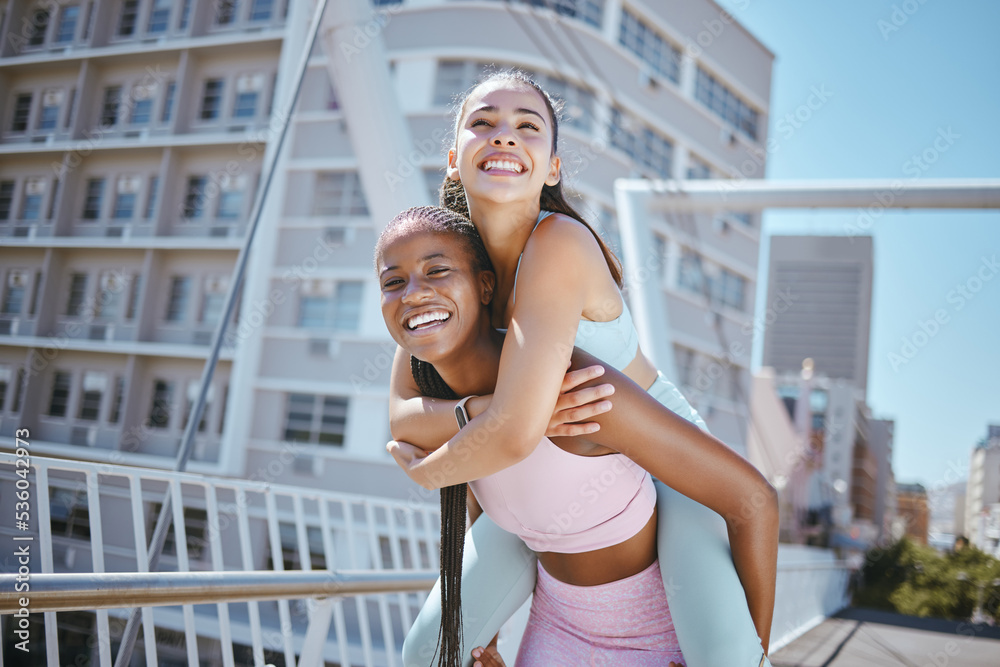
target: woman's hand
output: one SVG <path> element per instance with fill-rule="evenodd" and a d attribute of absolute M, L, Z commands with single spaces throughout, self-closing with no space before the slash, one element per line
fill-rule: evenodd
<path fill-rule="evenodd" d="M 498 634 L 492 640 L 485 648 L 477 647 L 472 651 L 472 655 L 475 660 L 473 667 L 505 667 L 505 663 L 497 649 Z"/>
<path fill-rule="evenodd" d="M 586 368 L 567 372 L 564 377 L 557 402 L 545 434 L 546 437 L 574 436 L 594 433 L 601 427 L 595 422 L 582 421 L 611 410 L 612 402 L 603 399 L 614 393 L 614 387 L 609 384 L 603 384 L 592 387 L 576 389 L 580 385 L 604 374 L 603 366 L 595 365 Z"/>
<path fill-rule="evenodd" d="M 387 451 L 391 454 L 399 466 L 415 481 L 419 482 L 415 476 L 415 467 L 420 461 L 428 455 L 428 452 L 416 446 L 406 442 L 400 441 L 389 441 L 386 446 Z"/>

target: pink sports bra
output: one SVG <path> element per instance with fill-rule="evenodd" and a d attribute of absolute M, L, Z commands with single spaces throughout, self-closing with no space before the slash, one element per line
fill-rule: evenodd
<path fill-rule="evenodd" d="M 569 453 L 545 438 L 526 459 L 497 473 L 469 483 L 478 501 L 487 515 L 503 529 L 520 537 L 531 550 L 541 552 L 580 553 L 619 544 L 637 534 L 648 521 L 655 508 L 656 494 L 650 474 L 623 454 L 584 456 Z"/>

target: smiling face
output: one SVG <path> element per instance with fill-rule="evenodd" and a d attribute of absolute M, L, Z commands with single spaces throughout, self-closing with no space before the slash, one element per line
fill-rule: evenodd
<path fill-rule="evenodd" d="M 474 89 L 465 102 L 458 127 L 455 147 L 449 151 L 448 178 L 461 181 L 470 200 L 480 199 L 496 203 L 527 201 L 537 202 L 544 185 L 554 185 L 559 182 L 560 161 L 553 151 L 553 121 L 542 95 L 528 84 L 514 80 L 498 80 L 485 83 Z"/>
<path fill-rule="evenodd" d="M 492 295 L 494 281 L 493 272 L 474 269 L 474 261 L 464 241 L 455 235 L 426 231 L 404 231 L 384 245 L 376 262 L 381 292 L 381 309 L 387 327 L 394 340 L 411 355 L 432 364 L 460 352 L 489 326 L 489 305 Z"/>

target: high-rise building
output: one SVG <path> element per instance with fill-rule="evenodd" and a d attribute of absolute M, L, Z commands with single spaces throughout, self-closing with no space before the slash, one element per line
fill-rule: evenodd
<path fill-rule="evenodd" d="M 873 268 L 872 237 L 790 236 L 771 236 L 768 271 L 768 303 L 772 303 L 780 295 L 785 294 L 791 305 L 768 325 L 764 337 L 762 365 L 774 368 L 777 375 L 798 374 L 804 359 L 812 358 L 815 375 L 850 381 L 865 396 L 867 385 Z"/>
<path fill-rule="evenodd" d="M 305 0 L 183 0 L 69 0 L 62 2 L 0 2 L 0 316 L 0 437 L 30 427 L 35 455 L 171 468 L 266 165 L 288 105 L 313 3 Z M 681 178 L 762 178 L 767 154 L 772 53 L 712 0 L 676 3 L 617 0 L 562 0 L 558 3 L 424 0 L 373 0 L 382 13 L 338 48 L 364 51 L 371 39 L 383 39 L 388 59 L 381 64 L 412 140 L 396 173 L 374 183 L 359 177 L 368 151 L 378 150 L 379 136 L 348 125 L 340 101 L 364 90 L 340 90 L 331 79 L 322 43 L 313 50 L 247 270 L 247 276 L 196 435 L 190 471 L 294 485 L 432 501 L 432 496 L 409 482 L 385 451 L 389 368 L 395 347 L 382 324 L 370 254 L 383 221 L 369 214 L 396 176 L 416 169 L 425 176 L 427 201 L 435 200 L 451 132 L 449 106 L 489 68 L 517 67 L 531 71 L 543 87 L 565 101 L 560 137 L 566 184 L 580 208 L 616 244 L 613 180 L 620 177 Z M 651 269 L 671 299 L 678 384 L 693 396 L 714 433 L 734 446 L 742 445 L 760 231 L 759 215 L 734 210 L 714 216 L 656 219 L 657 264 Z M 735 356 L 717 334 L 720 329 L 744 344 Z M 281 534 L 281 547 L 293 553 L 296 536 Z M 268 566 L 263 550 L 255 567 Z"/>

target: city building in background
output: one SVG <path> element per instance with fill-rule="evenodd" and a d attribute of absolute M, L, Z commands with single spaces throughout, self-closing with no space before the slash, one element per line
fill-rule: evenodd
<path fill-rule="evenodd" d="M 871 306 L 874 263 L 872 236 L 779 236 L 771 236 L 768 270 L 768 303 L 782 294 L 790 294 L 795 305 L 770 325 L 764 338 L 762 365 L 775 368 L 776 373 L 797 375 L 805 358 L 813 359 L 813 374 L 846 381 L 855 386 L 863 400 L 867 387 Z"/>
<path fill-rule="evenodd" d="M 1000 424 L 990 424 L 985 438 L 976 445 L 971 454 L 968 482 L 965 500 L 965 530 L 971 544 L 989 553 L 1000 555 Z"/>
<path fill-rule="evenodd" d="M 289 98 L 313 3 L 302 0 L 189 1 L 95 0 L 62 3 L 0 2 L 0 100 L 0 436 L 29 427 L 35 455 L 165 469 L 172 468 L 262 176 Z M 565 103 L 560 136 L 566 187 L 580 209 L 616 245 L 615 178 L 764 177 L 773 53 L 709 0 L 682 3 L 566 0 L 554 11 L 530 2 L 379 1 L 378 33 L 389 55 L 384 65 L 414 143 L 398 172 L 422 171 L 429 203 L 442 180 L 454 98 L 491 68 L 521 67 Z M 367 151 L 379 151 L 379 135 L 348 126 L 329 72 L 323 47 L 314 48 L 247 271 L 247 278 L 196 435 L 191 472 L 428 503 L 435 499 L 408 481 L 386 453 L 389 367 L 395 348 L 382 323 L 370 258 L 376 235 L 387 220 L 373 220 L 368 206 L 393 182 L 364 183 L 358 172 Z M 641 269 L 660 284 L 670 312 L 677 381 L 721 440 L 744 452 L 761 218 L 732 210 L 712 216 L 664 216 L 654 221 L 656 262 Z M 77 486 L 55 476 L 50 481 L 57 572 L 88 568 L 88 558 L 67 556 L 92 528 Z M 324 538 L 314 524 L 305 538 L 284 522 L 277 531 L 253 533 L 254 569 L 318 558 Z M 206 502 L 195 494 L 185 508 L 189 540 L 206 537 Z M 132 520 L 120 505 L 102 504 L 103 524 Z M 159 503 L 150 497 L 139 520 L 150 531 Z M 191 568 L 207 568 L 210 549 L 191 549 Z M 383 533 L 366 558 L 388 553 L 390 541 Z M 354 616 L 347 618 L 356 642 L 363 642 Z M 218 626 L 200 625 L 210 646 Z M 176 566 L 179 551 L 167 551 L 164 562 Z M 164 627 L 182 628 L 179 614 Z M 266 622 L 282 625 L 277 609 Z"/>
<path fill-rule="evenodd" d="M 773 390 L 786 407 L 786 416 L 795 433 L 796 445 L 770 445 L 783 450 L 783 468 L 778 485 L 781 489 L 785 514 L 783 540 L 862 550 L 889 534 L 895 511 L 894 475 L 892 471 L 893 421 L 874 418 L 865 401 L 867 382 L 874 256 L 871 237 L 773 236 L 770 243 L 767 287 L 769 315 L 763 341 L 763 364 L 768 380 L 760 385 L 762 405 L 773 402 L 763 394 Z M 776 419 L 772 409 L 753 421 L 753 428 L 763 430 L 765 421 Z M 762 439 L 761 452 L 769 445 Z"/>
<path fill-rule="evenodd" d="M 898 513 L 904 524 L 906 536 L 922 544 L 928 544 L 929 511 L 925 486 L 918 484 L 897 484 L 897 497 Z"/>

